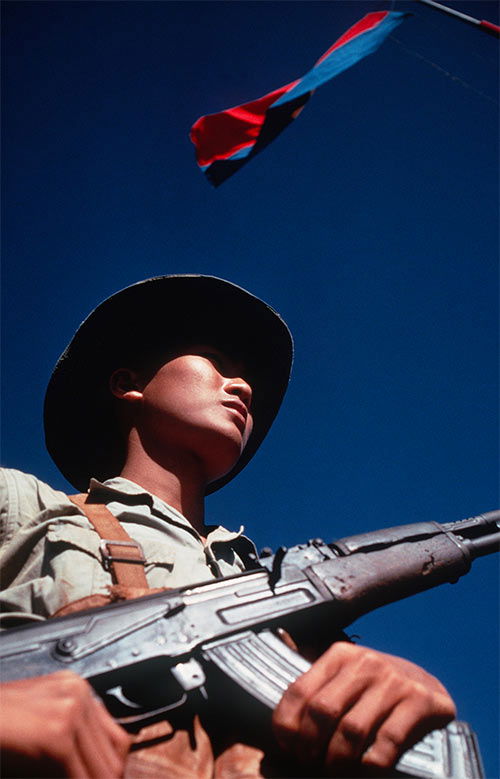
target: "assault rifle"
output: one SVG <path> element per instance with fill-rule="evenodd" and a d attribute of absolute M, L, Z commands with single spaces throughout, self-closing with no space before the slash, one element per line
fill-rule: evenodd
<path fill-rule="evenodd" d="M 68 668 L 88 679 L 118 721 L 129 727 L 138 727 L 185 704 L 191 696 L 211 695 L 210 679 L 222 673 L 272 711 L 289 685 L 311 665 L 284 643 L 273 631 L 298 623 L 314 634 L 319 624 L 328 624 L 338 631 L 371 610 L 447 582 L 454 582 L 469 570 L 474 558 L 500 550 L 500 510 L 449 524 L 430 522 L 405 525 L 344 538 L 329 545 L 318 539 L 255 560 L 255 568 L 241 574 L 177 589 L 4 631 L 0 636 L 0 658 L 3 681 L 33 677 Z M 455 721 L 444 730 L 435 730 L 402 756 L 396 766 L 395 776 L 465 779 L 483 777 L 481 760 L 475 737 L 466 724 Z M 176 691 L 172 701 L 172 680 Z"/>

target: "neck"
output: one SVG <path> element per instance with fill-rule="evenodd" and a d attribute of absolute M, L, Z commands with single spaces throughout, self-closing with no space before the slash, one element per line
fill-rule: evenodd
<path fill-rule="evenodd" d="M 175 459 L 163 451 L 161 462 L 148 455 L 142 448 L 131 445 L 128 450 L 127 458 L 120 475 L 134 482 L 161 499 L 180 512 L 200 535 L 205 536 L 204 513 L 204 496 L 206 484 L 197 463 L 188 457 L 183 461 L 176 452 Z"/>

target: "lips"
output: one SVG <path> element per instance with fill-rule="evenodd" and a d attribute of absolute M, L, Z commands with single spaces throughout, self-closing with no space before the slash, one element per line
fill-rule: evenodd
<path fill-rule="evenodd" d="M 241 432 L 245 432 L 247 418 L 249 413 L 246 405 L 241 401 L 237 399 L 232 400 L 223 401 L 222 405 L 227 408 L 236 412 L 234 415 L 236 421 L 241 430 Z"/>

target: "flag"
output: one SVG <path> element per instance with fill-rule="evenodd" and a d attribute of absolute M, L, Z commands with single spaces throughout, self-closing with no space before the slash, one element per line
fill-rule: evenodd
<path fill-rule="evenodd" d="M 311 70 L 302 77 L 254 101 L 199 118 L 191 129 L 190 138 L 195 146 L 198 165 L 213 185 L 218 186 L 264 148 L 295 119 L 311 96 L 314 90 L 378 49 L 386 38 L 409 14 L 401 12 L 370 12 L 344 33 L 320 58 Z"/>

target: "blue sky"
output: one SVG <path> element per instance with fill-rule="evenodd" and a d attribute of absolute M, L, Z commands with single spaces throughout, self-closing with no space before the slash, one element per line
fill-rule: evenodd
<path fill-rule="evenodd" d="M 80 321 L 102 298 L 139 279 L 163 273 L 200 272 L 228 278 L 272 303 L 288 322 L 295 336 L 296 356 L 291 385 L 281 413 L 261 451 L 242 475 L 208 502 L 209 520 L 235 527 L 244 524 L 259 546 L 291 545 L 312 537 L 334 538 L 379 527 L 423 520 L 451 521 L 495 508 L 498 501 L 497 315 L 498 254 L 498 40 L 415 2 L 121 2 L 39 2 L 3 3 L 3 174 L 2 286 L 3 296 L 3 464 L 34 473 L 58 488 L 70 490 L 44 450 L 41 414 L 44 390 L 53 365 Z M 467 578 L 362 618 L 353 628 L 365 644 L 415 660 L 442 679 L 457 701 L 459 716 L 472 724 L 479 736 L 488 777 L 498 777 L 498 561 L 490 557 L 479 560 Z M 337 37 L 366 13 L 393 8 L 412 12 L 379 51 L 318 90 L 301 115 L 271 146 L 215 191 L 196 167 L 188 130 L 199 116 L 252 100 L 304 74 Z M 474 17 L 498 22 L 497 2 L 449 2 Z"/>

